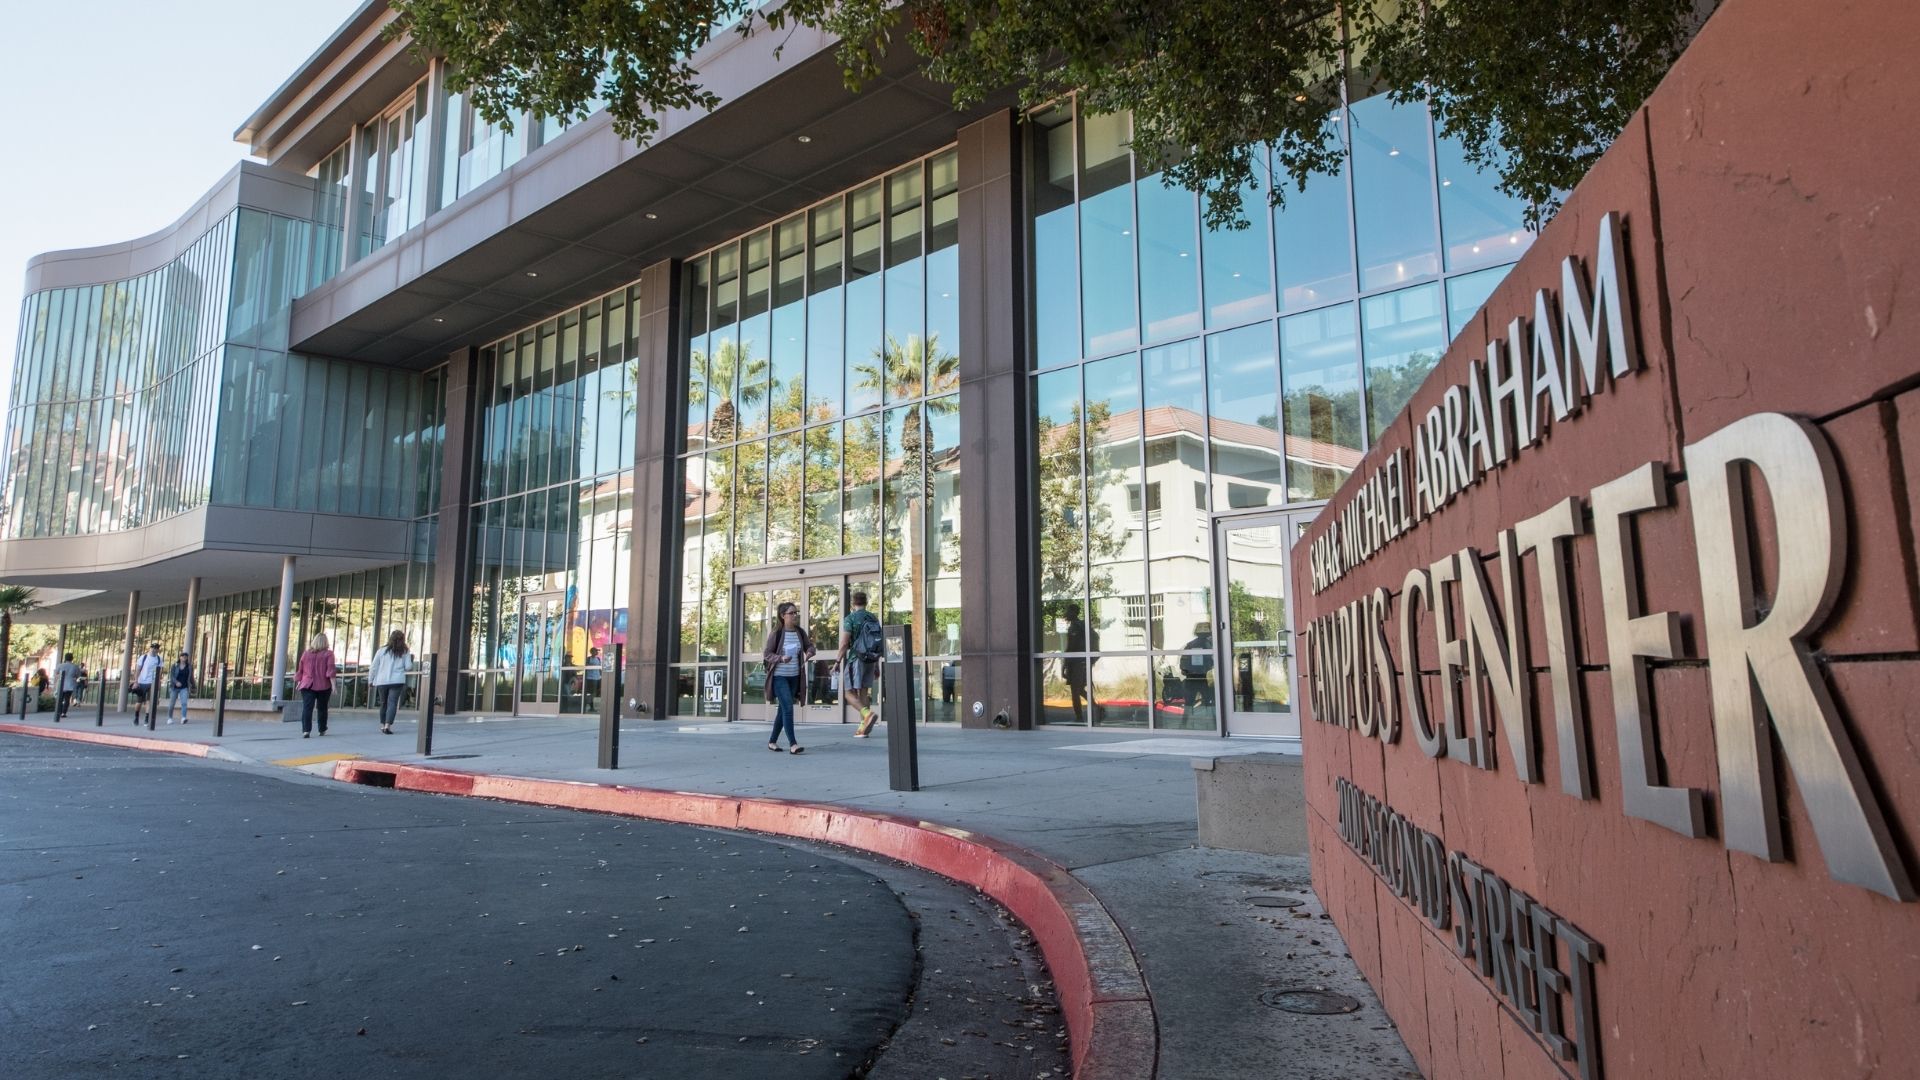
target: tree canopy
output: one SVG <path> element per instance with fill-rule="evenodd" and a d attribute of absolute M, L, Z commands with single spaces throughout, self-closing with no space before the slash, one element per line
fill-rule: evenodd
<path fill-rule="evenodd" d="M 905 44 L 917 52 L 923 73 L 950 87 L 957 109 L 1013 86 L 1028 107 L 1074 92 L 1096 111 L 1132 111 L 1135 147 L 1164 147 L 1167 180 L 1204 194 L 1209 226 L 1244 225 L 1243 193 L 1262 191 L 1276 205 L 1313 174 L 1337 168 L 1343 149 L 1338 126 L 1328 122 L 1345 97 L 1384 90 L 1399 100 L 1430 99 L 1444 133 L 1460 140 L 1473 164 L 1497 172 L 1504 191 L 1526 202 L 1536 223 L 1578 181 L 1660 79 L 1719 0 L 968 0 L 790 0 L 765 10 L 745 0 L 394 0 L 393 35 L 411 34 L 416 50 L 448 58 L 450 83 L 490 122 L 510 124 L 520 112 L 575 120 L 605 105 L 619 134 L 644 145 L 667 109 L 712 109 L 720 103 L 688 59 L 715 34 L 770 32 L 804 25 L 834 34 L 847 86 L 857 90 L 876 76 L 887 49 Z M 1266 175 L 1265 146 L 1273 148 L 1273 176 Z"/>

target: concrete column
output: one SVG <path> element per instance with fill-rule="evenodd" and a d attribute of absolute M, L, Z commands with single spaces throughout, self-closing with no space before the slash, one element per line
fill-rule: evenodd
<path fill-rule="evenodd" d="M 60 663 L 64 662 L 67 645 L 67 624 L 62 623 L 58 625 L 55 655 L 56 666 Z"/>
<path fill-rule="evenodd" d="M 197 607 L 201 585 L 201 577 L 189 578 L 187 595 L 185 603 L 182 650 L 189 653 L 190 663 L 194 665 L 196 670 L 203 670 L 197 636 Z"/>
<path fill-rule="evenodd" d="M 630 574 L 628 635 L 624 656 L 625 691 L 619 704 L 623 716 L 661 719 L 668 713 L 672 682 L 670 662 L 677 642 L 678 526 L 685 513 L 679 458 L 685 409 L 681 406 L 686 377 L 680 301 L 680 263 L 668 261 L 651 265 L 642 272 L 639 298 L 634 302 L 635 424 L 633 563 Z"/>
<path fill-rule="evenodd" d="M 445 417 L 441 491 L 437 530 L 434 540 L 434 589 L 432 650 L 439 654 L 435 693 L 443 714 L 453 715 L 461 705 L 456 692 L 460 670 L 469 664 L 465 653 L 471 619 L 472 573 L 471 496 L 483 417 L 479 416 L 479 396 L 488 379 L 479 350 L 465 347 L 448 356 L 443 404 Z"/>
<path fill-rule="evenodd" d="M 117 709 L 124 712 L 128 705 L 133 659 L 135 651 L 140 592 L 135 590 L 129 593 L 122 653 L 121 672 Z M 104 680 L 104 671 L 100 674 Z"/>
<path fill-rule="evenodd" d="M 283 558 L 275 634 L 270 701 L 276 706 L 283 704 L 283 690 L 287 668 L 296 559 L 291 554 Z"/>
<path fill-rule="evenodd" d="M 1004 710 L 1016 729 L 1032 728 L 1037 712 L 1034 665 L 1036 536 L 1033 526 L 1032 441 L 1026 330 L 1027 276 L 1020 127 L 1011 111 L 1002 111 L 965 127 L 958 132 L 960 305 L 960 467 L 962 491 L 961 583 L 962 727 L 987 727 Z"/>

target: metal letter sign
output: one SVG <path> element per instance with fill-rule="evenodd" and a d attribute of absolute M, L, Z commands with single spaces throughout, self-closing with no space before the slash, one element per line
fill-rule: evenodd
<path fill-rule="evenodd" d="M 1913 884 L 1892 846 L 1886 823 L 1863 773 L 1855 748 L 1810 654 L 1805 638 L 1827 618 L 1842 587 L 1847 536 L 1836 465 L 1825 435 L 1806 421 L 1770 413 L 1752 415 L 1684 448 L 1701 582 L 1719 770 L 1725 845 L 1775 862 L 1782 859 L 1780 798 L 1767 723 L 1776 731 L 1832 876 L 1902 901 L 1915 897 Z M 1755 592 L 1747 506 L 1747 465 L 1760 474 L 1771 500 L 1779 581 L 1764 615 Z"/>

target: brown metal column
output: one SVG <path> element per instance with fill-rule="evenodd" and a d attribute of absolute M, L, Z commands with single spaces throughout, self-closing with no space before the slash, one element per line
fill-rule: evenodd
<path fill-rule="evenodd" d="M 678 456 L 684 412 L 682 404 L 686 377 L 679 306 L 680 265 L 672 261 L 654 264 L 643 271 L 634 312 L 635 408 L 636 433 L 633 490 L 634 514 L 625 667 L 625 690 L 620 703 L 621 716 L 658 719 L 667 715 L 672 684 L 671 662 L 677 639 L 677 558 L 684 504 Z"/>
<path fill-rule="evenodd" d="M 1018 124 L 1013 112 L 1004 111 L 962 128 L 958 134 L 960 302 L 960 456 L 963 497 L 961 551 L 962 726 L 987 728 L 1003 710 L 1016 729 L 1032 728 L 1036 715 L 1034 681 L 1034 540 L 1031 477 L 1032 442 L 1027 353 L 1024 194 Z"/>
<path fill-rule="evenodd" d="M 449 354 L 443 391 L 445 437 L 434 565 L 433 648 L 439 657 L 433 694 L 442 702 L 440 712 L 448 716 L 459 711 L 458 695 L 450 691 L 458 685 L 459 671 L 467 665 L 465 653 L 471 616 L 471 498 L 474 463 L 481 424 L 477 412 L 478 389 L 484 377 L 478 348 L 465 348 Z"/>

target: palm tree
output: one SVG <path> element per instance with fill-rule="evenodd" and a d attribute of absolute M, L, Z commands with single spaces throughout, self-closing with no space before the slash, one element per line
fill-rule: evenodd
<path fill-rule="evenodd" d="M 36 597 L 36 590 L 28 587 L 9 585 L 0 585 L 0 657 L 7 658 L 6 669 L 0 672 L 0 685 L 9 682 L 13 673 L 10 654 L 14 615 L 25 614 L 41 606 L 41 602 Z"/>
<path fill-rule="evenodd" d="M 926 511 L 933 495 L 934 477 L 926 467 L 931 440 L 930 417 L 947 415 L 958 409 L 956 396 L 931 396 L 908 407 L 902 417 L 900 475 L 907 485 L 908 606 L 916 634 L 932 634 L 926 610 L 925 583 Z M 856 387 L 879 394 L 883 389 L 890 399 L 942 394 L 958 386 L 958 354 L 941 349 L 937 334 L 924 336 L 910 335 L 904 343 L 890 335 L 866 363 L 856 366 Z M 888 565 L 897 565 L 898 540 L 889 527 L 885 543 Z M 915 647 L 924 651 L 927 642 L 917 639 Z"/>

